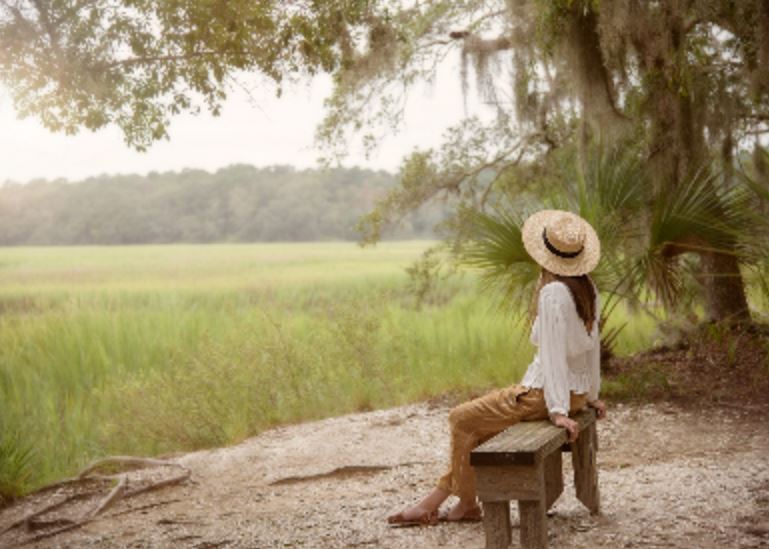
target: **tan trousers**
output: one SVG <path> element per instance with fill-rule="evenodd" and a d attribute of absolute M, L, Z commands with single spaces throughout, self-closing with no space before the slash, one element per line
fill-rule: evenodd
<path fill-rule="evenodd" d="M 520 385 L 514 385 L 507 388 L 493 391 L 481 397 L 462 404 L 451 410 L 448 418 L 451 431 L 451 455 L 449 469 L 439 480 L 437 486 L 467 501 L 475 501 L 476 496 L 474 472 L 469 462 L 471 450 L 505 429 L 521 421 L 541 420 L 549 418 L 542 389 L 530 389 Z M 585 407 L 587 400 L 586 394 L 571 394 L 570 411 L 575 412 Z"/>

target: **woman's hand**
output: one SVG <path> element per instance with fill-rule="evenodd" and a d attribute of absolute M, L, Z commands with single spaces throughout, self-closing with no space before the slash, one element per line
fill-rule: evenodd
<path fill-rule="evenodd" d="M 601 400 L 596 400 L 587 404 L 596 410 L 597 414 L 597 419 L 601 420 L 606 417 L 606 407 L 605 403 Z"/>
<path fill-rule="evenodd" d="M 575 442 L 579 433 L 579 424 L 565 415 L 561 414 L 553 414 L 551 417 L 551 421 L 558 427 L 565 428 L 568 433 L 568 438 L 569 442 Z"/>

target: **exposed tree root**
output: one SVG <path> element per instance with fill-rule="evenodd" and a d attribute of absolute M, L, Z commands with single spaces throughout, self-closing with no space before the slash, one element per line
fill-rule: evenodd
<path fill-rule="evenodd" d="M 74 530 L 81 527 L 93 519 L 87 519 L 75 522 L 68 525 L 52 531 L 46 532 L 25 540 L 20 543 L 19 542 L 19 546 L 34 543 L 43 539 L 56 536 L 69 531 Z"/>
<path fill-rule="evenodd" d="M 177 463 L 163 460 L 130 456 L 111 456 L 93 462 L 80 472 L 77 476 L 78 479 L 82 479 L 88 476 L 94 471 L 102 467 L 109 465 L 113 465 L 132 466 L 138 468 L 142 468 L 155 466 L 183 467 Z"/>
<path fill-rule="evenodd" d="M 140 488 L 135 489 L 128 492 L 124 495 L 124 498 L 128 498 L 152 491 L 164 488 L 165 487 L 182 483 L 190 477 L 192 471 L 186 470 L 184 472 L 174 477 L 171 477 Z"/>
<path fill-rule="evenodd" d="M 108 508 L 118 499 L 122 497 L 126 490 L 128 479 L 124 476 L 113 489 L 100 502 L 96 507 L 90 510 L 85 514 L 83 515 L 82 519 L 90 519 L 98 515 Z"/>
<path fill-rule="evenodd" d="M 45 506 L 29 513 L 0 532 L 0 536 L 22 526 L 28 531 L 38 530 L 54 526 L 58 527 L 19 542 L 19 545 L 26 545 L 82 527 L 95 519 L 119 501 L 181 483 L 191 478 L 191 471 L 178 463 L 156 459 L 126 456 L 114 456 L 95 461 L 80 472 L 76 477 L 64 480 L 43 488 L 38 493 L 65 486 L 80 485 L 95 481 L 108 482 L 117 480 L 117 484 L 91 508 L 86 510 L 78 519 L 64 518 L 46 521 L 38 518 L 75 501 L 83 500 L 97 495 L 99 491 L 91 491 L 69 495 L 61 500 Z M 94 472 L 109 465 L 132 469 L 152 467 L 173 467 L 183 469 L 180 474 L 129 490 L 128 471 L 111 475 L 99 475 Z"/>
<path fill-rule="evenodd" d="M 141 505 L 133 507 L 109 514 L 108 517 L 111 518 L 127 514 L 143 511 L 154 508 L 173 503 L 177 503 L 183 500 L 177 498 L 167 500 L 150 503 L 145 505 Z M 126 497 L 131 497 L 130 495 Z"/>
<path fill-rule="evenodd" d="M 16 521 L 0 532 L 0 536 L 15 528 L 27 525 L 38 517 L 63 506 L 73 501 L 89 498 L 97 492 L 83 492 L 85 493 L 73 494 L 57 502 L 48 505 L 40 509 L 34 511 L 24 516 L 20 519 Z"/>

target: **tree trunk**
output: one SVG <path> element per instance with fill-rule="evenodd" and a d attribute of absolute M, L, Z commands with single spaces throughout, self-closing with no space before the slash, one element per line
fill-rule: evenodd
<path fill-rule="evenodd" d="M 688 94 L 681 92 L 676 84 L 675 71 L 668 65 L 668 79 L 661 73 L 655 73 L 657 67 L 645 67 L 657 81 L 650 95 L 649 112 L 652 122 L 652 147 L 651 164 L 660 185 L 658 191 L 674 187 L 690 179 L 699 170 L 704 168 L 708 155 L 701 107 L 695 99 L 702 95 L 690 89 Z M 697 278 L 702 282 L 703 298 L 707 316 L 710 320 L 733 322 L 747 322 L 751 320 L 744 287 L 744 282 L 736 256 L 728 253 L 701 252 L 702 273 Z M 679 50 L 686 38 L 680 21 L 670 21 L 671 38 L 669 42 L 674 51 L 668 52 L 666 62 L 673 64 L 681 58 Z M 725 140 L 721 153 L 725 166 L 730 161 L 733 145 L 732 141 Z"/>
<path fill-rule="evenodd" d="M 708 319 L 714 321 L 724 321 L 730 323 L 750 322 L 751 318 L 744 288 L 744 283 L 736 257 L 732 254 L 711 252 L 702 254 L 702 260 L 703 270 L 701 280 L 704 284 L 706 303 L 706 311 Z M 721 149 L 721 158 L 724 174 L 727 179 L 732 178 L 734 174 L 733 163 L 734 143 L 730 129 L 726 130 Z"/>
<path fill-rule="evenodd" d="M 704 284 L 706 303 L 706 311 L 709 320 L 733 323 L 750 322 L 751 318 L 744 288 L 744 283 L 736 257 L 730 254 L 713 252 L 702 254 L 704 271 L 702 277 Z"/>
<path fill-rule="evenodd" d="M 600 42 L 597 13 L 585 2 L 573 2 L 569 20 L 561 47 L 564 60 L 571 67 L 571 71 L 577 81 L 580 103 L 583 109 L 583 148 L 586 141 L 591 138 L 599 142 L 610 143 L 623 137 L 632 129 L 629 121 L 616 105 L 614 84 L 607 68 Z"/>

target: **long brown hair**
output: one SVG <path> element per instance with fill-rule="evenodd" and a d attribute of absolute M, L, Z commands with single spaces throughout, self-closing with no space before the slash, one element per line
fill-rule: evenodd
<path fill-rule="evenodd" d="M 596 297 L 595 288 L 591 280 L 588 275 L 572 276 L 564 276 L 553 273 L 544 268 L 542 268 L 538 285 L 533 297 L 532 310 L 532 319 L 536 313 L 536 309 L 540 291 L 545 285 L 551 282 L 558 281 L 563 283 L 567 286 L 574 301 L 578 315 L 585 325 L 587 332 L 591 333 L 595 320 L 595 301 Z"/>

